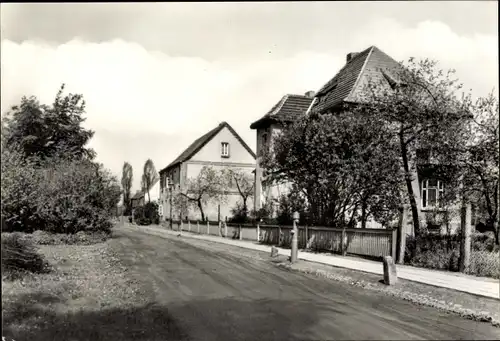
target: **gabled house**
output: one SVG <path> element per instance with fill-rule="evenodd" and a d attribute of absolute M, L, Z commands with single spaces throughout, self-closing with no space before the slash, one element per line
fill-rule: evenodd
<path fill-rule="evenodd" d="M 188 179 L 196 178 L 204 166 L 212 166 L 215 170 L 232 169 L 247 172 L 251 177 L 255 166 L 255 154 L 245 142 L 227 122 L 223 122 L 197 139 L 190 145 L 173 161 L 160 171 L 160 204 L 163 210 L 163 216 L 168 220 L 170 215 L 170 189 L 185 192 L 187 188 Z M 234 184 L 223 191 L 228 200 L 223 204 L 213 202 L 203 208 L 206 218 L 213 220 L 223 219 L 231 217 L 231 210 L 242 199 Z M 185 212 L 179 212 L 175 206 L 172 210 L 173 219 L 178 219 L 181 213 L 183 220 L 186 216 L 190 219 L 201 219 L 201 215 L 198 209 L 191 207 Z M 253 204 L 250 201 L 249 206 Z"/>
<path fill-rule="evenodd" d="M 137 207 L 142 206 L 150 201 L 159 203 L 160 193 L 160 182 L 158 178 L 151 186 L 149 190 L 149 198 L 147 191 L 142 190 L 138 190 L 132 197 L 131 199 L 131 203 L 132 209 L 136 208 Z M 160 210 L 160 215 L 162 215 L 161 208 Z"/>
<path fill-rule="evenodd" d="M 345 104 L 353 104 L 366 103 L 365 89 L 369 82 L 377 82 L 378 86 L 392 88 L 399 84 L 397 75 L 403 66 L 374 45 L 360 52 L 351 52 L 346 55 L 346 62 L 336 75 L 332 78 L 315 94 L 314 99 L 310 98 L 306 101 L 305 96 L 300 96 L 302 101 L 300 106 L 293 106 L 289 113 L 285 111 L 281 116 L 292 121 L 301 115 L 313 112 L 317 113 L 336 112 L 343 110 Z M 415 193 L 419 211 L 419 220 L 425 222 L 427 217 L 436 210 L 438 201 L 446 189 L 446 185 L 443 180 L 433 177 L 432 162 L 429 155 L 424 151 L 419 151 L 419 155 L 416 168 L 418 171 L 414 173 L 412 186 Z M 275 113 L 279 112 L 286 102 L 284 97 L 266 116 L 251 125 L 251 129 L 257 129 L 257 151 L 267 137 L 272 137 L 272 134 L 267 135 L 268 130 L 279 129 L 279 124 L 271 119 Z M 456 230 L 459 225 L 459 218 L 455 217 L 451 224 L 452 230 Z M 414 235 L 410 213 L 407 234 Z M 257 161 L 257 180 L 262 173 Z M 368 227 L 378 227 L 376 223 L 369 222 Z M 256 181 L 256 198 L 258 185 L 259 181 Z"/>
<path fill-rule="evenodd" d="M 283 123 L 290 123 L 297 119 L 308 111 L 313 103 L 315 93 L 312 90 L 303 95 L 289 94 L 284 96 L 261 118 L 250 125 L 250 128 L 256 130 L 257 137 L 256 142 L 257 158 L 255 172 L 254 208 L 257 212 L 267 203 L 272 210 L 271 214 L 275 215 L 278 203 L 276 201 L 280 196 L 286 194 L 289 188 L 289 184 L 282 184 L 270 183 L 266 180 L 265 171 L 260 164 L 263 150 L 271 147 L 274 136 L 280 133 L 283 128 Z"/>

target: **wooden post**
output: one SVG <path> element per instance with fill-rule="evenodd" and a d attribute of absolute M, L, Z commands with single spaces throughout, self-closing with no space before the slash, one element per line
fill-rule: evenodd
<path fill-rule="evenodd" d="M 242 229 L 240 224 L 239 227 L 239 240 L 242 240 Z"/>
<path fill-rule="evenodd" d="M 197 221 L 197 231 L 199 235 L 200 233 L 200 227 L 198 219 Z"/>
<path fill-rule="evenodd" d="M 471 241 L 471 203 L 463 203 L 461 210 L 461 230 L 460 253 L 460 262 L 459 266 L 460 272 L 465 273 L 469 272 L 470 263 Z"/>
<path fill-rule="evenodd" d="M 278 226 L 278 238 L 277 242 L 278 246 L 281 246 L 281 234 L 282 230 L 281 232 L 281 228 L 282 227 Z"/>
<path fill-rule="evenodd" d="M 306 223 L 305 228 L 305 234 L 304 245 L 304 249 L 307 249 L 308 239 L 309 234 L 308 233 L 308 227 Z"/>
<path fill-rule="evenodd" d="M 220 220 L 218 222 L 219 236 L 222 237 L 222 227 L 221 223 L 222 224 Z"/>
<path fill-rule="evenodd" d="M 207 235 L 210 235 L 210 226 L 208 218 L 207 221 Z"/>
<path fill-rule="evenodd" d="M 260 228 L 259 223 L 257 223 L 256 227 L 256 231 L 257 237 L 256 235 L 257 239 L 257 242 L 260 242 Z"/>
<path fill-rule="evenodd" d="M 341 238 L 341 253 L 344 257 L 346 254 L 347 249 L 346 246 L 346 241 L 347 237 L 346 233 L 345 228 L 343 228 Z"/>
<path fill-rule="evenodd" d="M 404 204 L 401 214 L 398 228 L 399 236 L 399 251 L 398 255 L 397 260 L 399 264 L 404 264 L 404 259 L 406 247 L 406 233 L 408 222 L 408 206 Z"/>

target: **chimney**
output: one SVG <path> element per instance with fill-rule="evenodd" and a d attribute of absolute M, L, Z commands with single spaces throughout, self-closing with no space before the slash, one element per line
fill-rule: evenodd
<path fill-rule="evenodd" d="M 352 53 L 348 53 L 346 57 L 346 63 L 348 63 L 360 53 L 358 52 L 350 52 Z"/>
<path fill-rule="evenodd" d="M 310 98 L 314 98 L 316 93 L 314 92 L 316 91 L 309 91 L 305 93 L 305 96 Z"/>

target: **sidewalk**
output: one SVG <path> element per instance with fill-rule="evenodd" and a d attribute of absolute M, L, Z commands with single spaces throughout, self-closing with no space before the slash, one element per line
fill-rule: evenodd
<path fill-rule="evenodd" d="M 470 276 L 459 273 L 431 270 L 402 265 L 397 265 L 397 270 L 398 278 L 422 283 L 430 285 L 452 289 L 477 295 L 500 299 L 500 281 L 495 279 Z M 345 257 L 328 254 L 322 254 L 299 251 L 298 259 L 302 260 L 361 271 L 382 275 L 383 277 L 383 267 L 382 262 L 354 259 L 350 257 Z M 270 252 L 271 245 L 264 245 L 250 241 L 229 239 L 215 236 L 201 235 L 182 231 L 182 236 L 192 238 L 216 242 L 264 252 Z M 156 235 L 166 234 L 179 235 L 179 231 L 173 231 L 158 227 L 151 227 L 141 226 L 140 229 L 147 231 Z M 277 247 L 279 254 L 289 256 L 290 250 Z"/>

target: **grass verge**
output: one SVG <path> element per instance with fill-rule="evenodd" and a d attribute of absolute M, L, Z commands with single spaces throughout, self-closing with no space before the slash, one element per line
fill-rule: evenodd
<path fill-rule="evenodd" d="M 167 324 L 172 331 L 175 327 L 163 308 L 154 306 L 137 281 L 132 277 L 127 275 L 127 270 L 122 264 L 110 245 L 114 239 L 110 239 L 106 242 L 89 245 L 41 245 L 38 250 L 51 265 L 52 269 L 51 273 L 29 274 L 14 280 L 2 279 L 2 298 L 3 336 L 8 340 L 123 340 L 162 340 L 169 339 L 164 328 L 160 330 L 159 326 Z"/>

